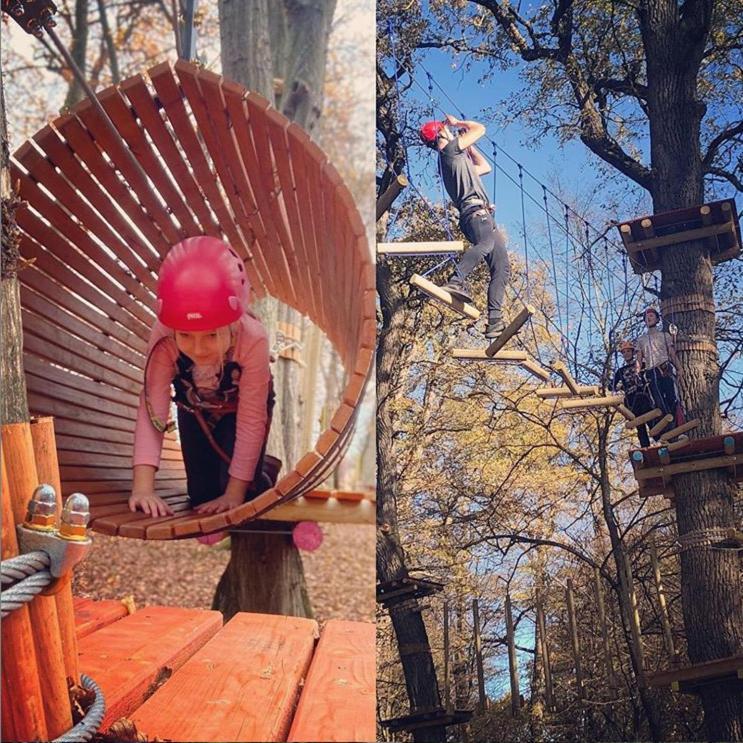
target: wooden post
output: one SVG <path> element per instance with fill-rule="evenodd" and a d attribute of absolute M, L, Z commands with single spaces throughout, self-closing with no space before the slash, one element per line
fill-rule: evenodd
<path fill-rule="evenodd" d="M 478 685 L 478 697 L 479 695 L 478 709 L 480 713 L 484 712 L 486 708 L 486 697 L 484 681 L 484 673 L 481 641 L 479 617 L 479 607 L 477 598 L 472 600 L 473 623 Z"/>
<path fill-rule="evenodd" d="M 62 645 L 55 597 L 39 595 L 28 604 L 36 661 L 35 671 L 41 690 L 47 735 L 42 739 L 53 739 L 72 728 L 72 722 Z M 32 437 L 29 422 L 3 425 L 2 430 L 2 444 L 8 472 L 10 502 L 16 524 L 24 522 L 28 501 L 39 482 L 35 463 Z M 13 652 L 11 661 L 28 664 L 27 656 Z M 20 703 L 16 696 L 16 688 L 10 691 L 14 706 Z"/>
<path fill-rule="evenodd" d="M 603 590 L 601 584 L 601 577 L 599 569 L 595 566 L 594 571 L 594 589 L 597 609 L 602 639 L 602 645 L 607 683 L 611 690 L 616 690 L 616 681 L 611 658 L 608 629 Z"/>
<path fill-rule="evenodd" d="M 37 672 L 37 663 L 28 604 L 11 613 L 0 622 L 2 649 L 2 712 L 2 741 L 27 741 L 48 739 L 42 699 L 42 693 Z M 3 446 L 2 459 L 2 560 L 18 555 L 18 548 L 13 511 L 10 497 L 9 474 L 5 464 L 5 451 Z"/>
<path fill-rule="evenodd" d="M 634 587 L 632 571 L 628 555 L 622 551 L 626 581 L 629 617 L 628 617 L 633 645 L 635 649 L 639 671 L 638 672 L 638 683 L 641 687 L 645 687 L 645 673 L 644 652 L 642 644 L 641 627 L 637 599 Z"/>
<path fill-rule="evenodd" d="M 378 221 L 388 210 L 394 201 L 402 191 L 408 184 L 408 180 L 404 175 L 400 174 L 393 180 L 383 194 L 378 197 L 376 204 L 376 220 Z"/>
<path fill-rule="evenodd" d="M 544 611 L 542 591 L 537 587 L 536 596 L 536 609 L 537 631 L 539 635 L 541 651 L 543 662 L 545 685 L 545 700 L 548 711 L 554 709 L 554 697 L 551 673 L 551 666 L 548 640 L 546 630 L 546 623 Z"/>
<path fill-rule="evenodd" d="M 662 578 L 655 542 L 651 540 L 650 547 L 650 556 L 654 579 L 655 586 L 658 597 L 665 649 L 671 661 L 675 660 L 676 656 L 670 619 Z"/>
<path fill-rule="evenodd" d="M 567 600 L 568 620 L 572 651 L 574 663 L 577 691 L 579 699 L 583 699 L 584 695 L 582 665 L 580 658 L 580 651 L 575 610 L 574 603 L 572 579 L 567 578 Z"/>
<path fill-rule="evenodd" d="M 521 706 L 517 659 L 515 645 L 515 636 L 510 595 L 507 590 L 505 600 L 506 627 L 508 652 L 512 716 L 517 716 Z"/>
<path fill-rule="evenodd" d="M 311 323 L 307 329 L 304 347 L 307 353 L 306 364 L 302 377 L 303 390 L 302 394 L 304 409 L 302 413 L 303 419 L 301 435 L 301 451 L 310 451 L 312 447 L 317 409 L 316 401 L 317 395 L 317 383 L 320 366 L 322 336 L 317 326 Z"/>
<path fill-rule="evenodd" d="M 452 713 L 454 708 L 452 701 L 450 671 L 450 653 L 451 655 L 449 628 L 450 622 L 449 601 L 445 599 L 443 610 L 443 630 L 444 652 L 444 684 L 445 702 L 446 710 L 448 714 Z"/>
<path fill-rule="evenodd" d="M 40 482 L 48 483 L 53 486 L 57 495 L 58 511 L 61 515 L 62 503 L 62 490 L 57 453 L 53 417 L 42 417 L 31 420 L 31 432 L 38 478 Z M 59 624 L 66 676 L 72 678 L 75 684 L 79 684 L 78 650 L 72 591 L 72 573 L 65 580 L 65 585 L 54 593 Z"/>

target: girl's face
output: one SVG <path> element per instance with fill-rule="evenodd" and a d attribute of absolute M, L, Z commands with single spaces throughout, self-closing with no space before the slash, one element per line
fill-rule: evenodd
<path fill-rule="evenodd" d="M 193 360 L 196 364 L 215 364 L 221 362 L 230 345 L 231 335 L 229 325 L 212 331 L 175 331 L 175 340 L 178 350 Z"/>

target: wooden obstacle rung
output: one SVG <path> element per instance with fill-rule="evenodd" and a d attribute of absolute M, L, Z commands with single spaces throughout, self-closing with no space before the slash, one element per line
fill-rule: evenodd
<path fill-rule="evenodd" d="M 579 386 L 575 379 L 572 376 L 567 366 L 560 359 L 552 363 L 553 370 L 562 378 L 565 384 L 571 391 L 574 395 L 578 395 Z"/>
<path fill-rule="evenodd" d="M 682 425 L 665 432 L 660 437 L 662 442 L 665 442 L 697 427 L 701 423 L 700 419 L 694 419 Z"/>
<path fill-rule="evenodd" d="M 422 255 L 461 253 L 465 250 L 463 241 L 434 241 L 430 242 L 399 242 L 377 243 L 377 255 Z"/>
<path fill-rule="evenodd" d="M 521 362 L 520 366 L 525 370 L 534 376 L 545 382 L 549 380 L 550 376 L 550 372 L 537 363 L 534 359 L 528 358 L 526 361 Z"/>
<path fill-rule="evenodd" d="M 628 428 L 638 427 L 655 419 L 662 414 L 662 410 L 657 408 L 654 409 L 632 419 L 626 422 L 625 426 Z"/>
<path fill-rule="evenodd" d="M 387 606 L 414 598 L 419 598 L 434 594 L 443 590 L 444 584 L 440 582 L 427 579 L 406 577 L 377 585 L 376 596 L 377 602 Z"/>
<path fill-rule="evenodd" d="M 506 327 L 499 337 L 492 342 L 485 351 L 488 356 L 494 356 L 508 341 L 513 336 L 514 336 L 536 311 L 534 307 L 526 304 L 516 316 Z"/>
<path fill-rule="evenodd" d="M 426 279 L 418 274 L 414 274 L 410 279 L 410 283 L 433 299 L 445 305 L 462 316 L 477 320 L 480 316 L 480 312 L 476 307 L 455 298 L 447 291 Z"/>
<path fill-rule="evenodd" d="M 635 416 L 633 412 L 623 404 L 617 406 L 618 412 L 628 421 L 634 420 Z"/>
<path fill-rule="evenodd" d="M 728 528 L 725 532 L 725 536 L 720 540 L 712 543 L 711 546 L 721 549 L 738 550 L 743 550 L 743 529 Z M 740 676 L 743 678 L 743 669 Z"/>
<path fill-rule="evenodd" d="M 673 415 L 669 413 L 662 417 L 649 431 L 649 435 L 654 437 L 657 434 L 665 429 L 673 420 Z"/>
<path fill-rule="evenodd" d="M 569 398 L 577 395 L 568 387 L 543 387 L 535 389 L 535 393 L 538 397 L 545 398 Z M 577 396 L 597 396 L 599 393 L 599 386 L 579 386 Z"/>
<path fill-rule="evenodd" d="M 623 396 L 604 396 L 599 397 L 576 399 L 560 400 L 558 403 L 558 408 L 567 410 L 584 408 L 593 409 L 591 408 L 615 407 L 623 402 Z"/>
<path fill-rule="evenodd" d="M 493 361 L 491 362 L 523 362 L 527 360 L 528 356 L 527 352 L 518 351 L 502 350 L 497 353 L 493 356 L 488 356 L 485 349 L 470 349 L 458 348 L 452 350 L 452 356 L 457 359 L 464 360 Z"/>

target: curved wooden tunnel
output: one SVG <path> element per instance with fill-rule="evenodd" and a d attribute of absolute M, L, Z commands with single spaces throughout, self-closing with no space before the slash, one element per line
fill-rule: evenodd
<path fill-rule="evenodd" d="M 363 225 L 351 196 L 334 167 L 303 130 L 272 109 L 265 99 L 188 63 L 178 62 L 173 69 L 167 62 L 97 94 L 119 135 L 115 137 L 89 99 L 47 125 L 13 155 L 12 178 L 26 204 L 17 211 L 22 257 L 32 263 L 20 273 L 25 366 L 31 415 L 54 415 L 64 495 L 79 489 L 91 498 L 93 530 L 146 539 L 169 539 L 207 533 L 259 516 L 275 506 L 311 491 L 336 467 L 348 444 L 372 362 L 375 337 L 374 273 Z M 127 511 L 134 425 L 160 262 L 172 244 L 197 233 L 226 239 L 243 257 L 257 296 L 270 295 L 295 308 L 322 329 L 338 353 L 345 370 L 345 386 L 333 418 L 315 444 L 271 490 L 227 513 L 201 517 L 188 510 L 184 467 L 175 434 L 166 435 L 156 491 L 181 510 L 173 517 L 154 519 Z"/>

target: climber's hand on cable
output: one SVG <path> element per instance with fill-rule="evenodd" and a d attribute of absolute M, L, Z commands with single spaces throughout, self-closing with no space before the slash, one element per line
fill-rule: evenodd
<path fill-rule="evenodd" d="M 132 512 L 140 510 L 146 514 L 155 517 L 173 515 L 173 510 L 163 499 L 151 492 L 144 492 L 140 493 L 134 492 L 129 499 L 129 507 Z"/>
<path fill-rule="evenodd" d="M 445 117 L 445 121 L 447 125 L 452 126 L 457 126 L 460 122 L 460 120 L 450 114 L 446 114 Z"/>

